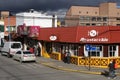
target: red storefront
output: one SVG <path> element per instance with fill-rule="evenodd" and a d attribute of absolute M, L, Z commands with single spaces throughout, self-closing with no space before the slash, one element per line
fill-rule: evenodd
<path fill-rule="evenodd" d="M 120 36 L 119 38 L 120 32 L 120 27 L 118 26 L 105 26 L 107 27 L 101 26 L 86 26 L 88 27 L 82 26 L 78 26 L 74 27 L 67 27 L 49 28 L 41 28 L 40 31 L 40 35 L 38 39 L 39 40 L 40 40 L 42 44 L 46 47 L 46 51 L 49 53 L 54 52 L 58 52 L 62 54 L 64 54 L 66 50 L 69 50 L 71 54 L 71 55 L 76 56 L 88 56 L 89 54 L 94 57 L 119 57 L 120 55 Z"/>

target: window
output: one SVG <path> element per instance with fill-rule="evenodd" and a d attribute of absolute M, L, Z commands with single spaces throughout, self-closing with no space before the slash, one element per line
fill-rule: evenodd
<path fill-rule="evenodd" d="M 90 17 L 88 16 L 86 16 L 85 19 L 86 21 L 90 21 Z"/>
<path fill-rule="evenodd" d="M 120 18 L 116 18 L 116 20 L 120 21 Z"/>
<path fill-rule="evenodd" d="M 97 12 L 94 13 L 97 14 Z"/>
<path fill-rule="evenodd" d="M 92 17 L 92 21 L 96 21 L 96 17 Z"/>
<path fill-rule="evenodd" d="M 6 29 L 6 31 L 11 31 L 9 32 L 15 31 L 16 31 L 16 30 L 15 26 L 7 26 Z"/>
<path fill-rule="evenodd" d="M 103 17 L 103 21 L 107 21 L 109 19 L 107 17 Z"/>
<path fill-rule="evenodd" d="M 85 19 L 84 16 L 80 16 L 80 20 L 83 21 Z"/>
<path fill-rule="evenodd" d="M 115 45 L 110 45 L 108 48 L 108 56 L 111 57 L 115 57 L 117 53 L 117 46 Z"/>
<path fill-rule="evenodd" d="M 89 47 L 87 45 L 85 49 L 86 50 L 86 53 L 88 53 L 84 55 L 86 55 L 94 57 L 98 57 L 102 56 L 103 51 L 102 53 L 103 50 L 101 45 L 91 45 L 90 44 L 89 49 L 86 49 L 87 48 Z"/>
<path fill-rule="evenodd" d="M 85 13 L 88 14 L 88 11 Z"/>
<path fill-rule="evenodd" d="M 78 56 L 78 45 L 72 44 L 69 45 L 69 50 L 72 55 Z"/>
<path fill-rule="evenodd" d="M 102 20 L 101 17 L 97 17 L 97 21 L 101 21 Z"/>
<path fill-rule="evenodd" d="M 0 25 L 0 32 L 4 32 L 4 25 Z"/>
<path fill-rule="evenodd" d="M 11 43 L 11 48 L 15 48 L 13 49 L 17 48 L 20 48 L 21 47 L 20 43 L 13 43 L 12 45 Z"/>
<path fill-rule="evenodd" d="M 21 54 L 21 51 L 19 51 L 15 54 Z"/>
<path fill-rule="evenodd" d="M 81 11 L 79 11 L 79 14 L 81 14 Z"/>
<path fill-rule="evenodd" d="M 90 23 L 86 23 L 86 26 L 90 26 Z"/>

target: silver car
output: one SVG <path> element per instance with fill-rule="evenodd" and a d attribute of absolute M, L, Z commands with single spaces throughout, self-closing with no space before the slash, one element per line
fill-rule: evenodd
<path fill-rule="evenodd" d="M 21 62 L 26 61 L 35 61 L 36 63 L 36 58 L 35 54 L 34 54 L 29 51 L 19 50 L 21 51 L 17 51 L 15 55 L 14 54 L 13 59 L 18 60 Z"/>

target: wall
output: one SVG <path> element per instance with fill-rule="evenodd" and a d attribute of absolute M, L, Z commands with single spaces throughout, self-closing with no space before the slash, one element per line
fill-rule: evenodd
<path fill-rule="evenodd" d="M 52 23 L 53 17 L 52 15 L 44 15 L 40 13 L 19 13 L 17 14 L 16 15 L 16 26 L 21 25 L 24 23 L 27 25 L 25 26 L 40 26 L 41 28 L 50 27 L 57 27 L 57 16 L 55 16 L 55 24 L 54 25 L 56 26 L 52 26 L 53 22 Z"/>

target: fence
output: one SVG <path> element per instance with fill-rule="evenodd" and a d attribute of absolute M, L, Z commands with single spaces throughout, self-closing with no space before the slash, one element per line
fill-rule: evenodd
<path fill-rule="evenodd" d="M 117 63 L 119 68 L 120 68 L 120 57 L 81 57 L 75 56 L 71 56 L 71 63 L 73 64 L 87 66 L 96 67 L 107 68 L 111 60 L 112 61 L 114 59 L 115 59 Z M 52 59 L 61 60 L 61 54 L 59 53 L 52 53 L 50 56 Z"/>

